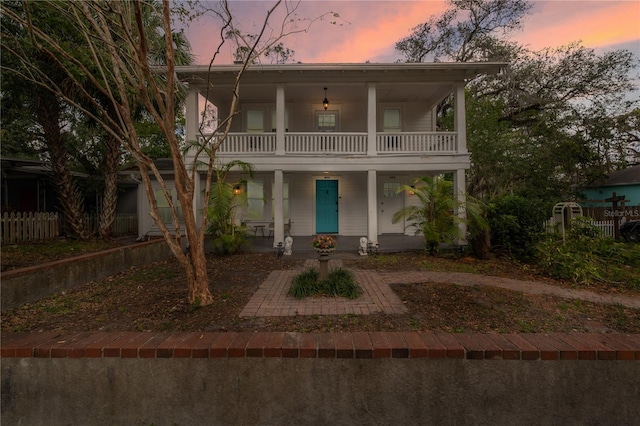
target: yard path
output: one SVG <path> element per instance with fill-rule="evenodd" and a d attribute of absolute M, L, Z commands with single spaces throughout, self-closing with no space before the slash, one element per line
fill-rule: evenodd
<path fill-rule="evenodd" d="M 640 296 L 629 296 L 597 293 L 592 291 L 566 288 L 534 281 L 519 280 L 501 277 L 458 272 L 409 271 L 404 272 L 392 272 L 380 273 L 381 278 L 388 284 L 402 284 L 431 282 L 436 283 L 449 283 L 464 286 L 488 286 L 537 295 L 552 295 L 570 299 L 574 299 L 603 304 L 617 304 L 629 308 L 640 309 Z"/>

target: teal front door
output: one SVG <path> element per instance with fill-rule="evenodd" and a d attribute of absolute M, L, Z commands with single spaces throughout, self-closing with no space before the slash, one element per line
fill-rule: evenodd
<path fill-rule="evenodd" d="M 338 233 L 338 180 L 316 180 L 316 233 Z"/>

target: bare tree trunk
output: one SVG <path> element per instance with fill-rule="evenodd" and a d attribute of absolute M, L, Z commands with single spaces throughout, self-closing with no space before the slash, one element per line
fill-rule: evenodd
<path fill-rule="evenodd" d="M 113 224 L 117 213 L 117 196 L 118 192 L 117 183 L 117 174 L 119 162 L 119 141 L 111 135 L 106 135 L 106 149 L 104 157 L 104 183 L 103 204 L 99 222 L 99 227 L 98 231 L 101 238 L 106 239 L 111 238 Z"/>
<path fill-rule="evenodd" d="M 60 127 L 60 106 L 55 96 L 44 95 L 44 99 L 41 96 L 36 112 L 39 122 L 43 128 L 45 142 L 48 148 L 53 175 L 54 185 L 59 196 L 65 218 L 72 231 L 73 235 L 82 239 L 86 239 L 90 237 L 87 218 L 84 212 L 82 195 L 76 186 L 68 167 L 68 154 L 66 146 L 66 136 Z"/>
<path fill-rule="evenodd" d="M 199 240 L 194 246 L 190 245 L 188 258 L 190 262 L 190 269 L 192 272 L 192 276 L 188 278 L 188 302 L 194 304 L 199 304 L 203 306 L 210 305 L 213 301 L 213 297 L 210 292 L 209 287 L 209 281 L 207 271 L 206 256 L 205 258 L 204 245 Z"/>

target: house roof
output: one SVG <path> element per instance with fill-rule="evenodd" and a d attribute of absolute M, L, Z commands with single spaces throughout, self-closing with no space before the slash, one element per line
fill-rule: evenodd
<path fill-rule="evenodd" d="M 481 74 L 494 74 L 506 67 L 508 63 L 497 62 L 453 63 L 449 61 L 436 63 L 339 63 L 317 64 L 258 64 L 250 66 L 242 77 L 242 95 L 250 93 L 252 102 L 274 102 L 274 83 L 286 86 L 286 97 L 288 101 L 295 101 L 317 91 L 320 100 L 324 95 L 323 88 L 328 87 L 328 98 L 337 102 L 353 97 L 359 93 L 364 94 L 368 84 L 376 83 L 378 101 L 389 102 L 397 100 L 436 103 L 450 93 L 455 85 Z M 242 65 L 212 65 L 176 66 L 177 77 L 196 88 L 203 96 L 215 99 L 228 100 L 229 92 Z"/>
<path fill-rule="evenodd" d="M 611 173 L 607 179 L 598 186 L 608 186 L 627 185 L 640 184 L 640 165 L 636 165 L 622 170 L 616 171 Z"/>

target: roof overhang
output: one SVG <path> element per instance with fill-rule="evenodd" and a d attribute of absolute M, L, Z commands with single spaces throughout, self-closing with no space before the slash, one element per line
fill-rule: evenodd
<path fill-rule="evenodd" d="M 296 88 L 300 90 L 287 90 L 287 100 L 295 101 L 296 96 L 309 96 L 309 90 L 317 90 L 320 97 L 323 87 L 329 87 L 329 98 L 340 101 L 340 96 L 352 95 L 354 90 L 365 91 L 368 84 L 375 84 L 378 89 L 378 101 L 403 99 L 409 101 L 429 101 L 446 96 L 454 85 L 484 74 L 496 74 L 509 64 L 500 62 L 455 63 L 440 62 L 436 63 L 394 63 L 300 64 L 258 64 L 249 66 L 242 77 L 241 85 L 243 94 L 250 93 L 254 101 L 273 100 L 274 85 L 283 85 L 287 88 Z M 233 87 L 238 74 L 242 69 L 242 64 L 210 66 L 203 65 L 175 67 L 178 78 L 197 90 L 204 96 L 212 99 L 224 97 L 223 92 Z M 416 84 L 421 85 L 423 89 L 416 91 Z"/>

